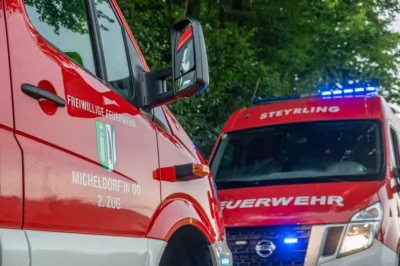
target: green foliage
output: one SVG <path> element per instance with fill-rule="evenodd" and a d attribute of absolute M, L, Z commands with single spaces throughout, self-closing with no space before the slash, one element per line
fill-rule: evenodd
<path fill-rule="evenodd" d="M 395 91 L 399 84 L 397 69 L 399 62 L 399 35 L 388 31 L 388 27 L 392 21 L 395 13 L 399 11 L 400 4 L 398 0 L 295 0 L 265 0 L 261 1 L 239 0 L 190 0 L 185 1 L 171 0 L 160 1 L 138 0 L 123 0 L 120 4 L 147 60 L 152 68 L 164 67 L 170 60 L 169 33 L 169 25 L 186 16 L 191 16 L 201 20 L 205 34 L 210 68 L 210 87 L 204 92 L 190 99 L 177 101 L 169 106 L 183 126 L 192 137 L 203 154 L 208 156 L 222 126 L 232 112 L 249 104 L 259 78 L 260 83 L 257 96 L 267 96 L 316 91 L 324 83 L 336 81 L 341 82 L 349 80 L 377 79 L 391 101 L 400 101 L 400 97 Z"/>

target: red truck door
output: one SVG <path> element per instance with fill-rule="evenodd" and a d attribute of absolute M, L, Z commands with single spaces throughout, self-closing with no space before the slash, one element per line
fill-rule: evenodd
<path fill-rule="evenodd" d="M 6 0 L 12 81 L 17 138 L 21 145 L 24 157 L 25 189 L 24 224 L 32 251 L 32 265 L 49 265 L 49 256 L 64 265 L 108 265 L 112 263 L 116 265 L 145 265 L 148 242 L 144 237 L 154 212 L 160 202 L 160 182 L 152 178 L 152 173 L 158 166 L 156 134 L 152 122 L 130 103 L 135 102 L 134 80 L 136 67 L 140 62 L 138 54 L 119 18 L 114 1 L 104 0 L 82 1 L 61 0 L 53 1 L 42 0 L 30 1 Z"/>
<path fill-rule="evenodd" d="M 182 225 L 191 221 L 184 216 L 189 213 L 194 216 L 192 222 L 198 226 L 202 224 L 204 232 L 209 239 L 216 239 L 217 235 L 213 233 L 218 231 L 218 222 L 215 211 L 217 207 L 212 204 L 216 203 L 214 196 L 210 188 L 211 183 L 209 178 L 204 177 L 196 180 L 192 180 L 188 182 L 181 182 L 177 183 L 161 180 L 161 194 L 163 201 L 174 201 L 174 204 L 170 204 L 165 208 L 173 209 L 174 215 L 164 216 L 163 219 L 158 219 L 155 223 L 155 227 L 166 229 L 176 227 L 177 221 Z M 160 168 L 167 168 L 172 166 L 193 163 L 202 163 L 199 159 L 191 141 L 179 123 L 167 108 L 158 107 L 154 109 L 155 123 L 159 125 L 157 135 L 158 139 L 160 163 Z M 159 230 L 150 231 L 150 236 L 156 231 L 158 233 L 162 232 L 167 236 L 170 232 Z"/>
<path fill-rule="evenodd" d="M 14 126 L 13 119 L 12 100 L 8 54 L 4 12 L 2 0 L 0 3 L 0 88 L 1 92 L 0 103 L 0 187 L 0 213 L 0 228 L 21 228 L 22 218 L 22 191 L 23 187 L 22 170 L 22 156 L 21 151 L 14 136 L 13 131 Z M 7 243 L 3 243 L 5 249 L 7 249 Z"/>

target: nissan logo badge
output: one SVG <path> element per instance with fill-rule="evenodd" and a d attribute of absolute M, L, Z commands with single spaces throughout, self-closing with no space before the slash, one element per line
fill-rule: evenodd
<path fill-rule="evenodd" d="M 260 240 L 255 247 L 256 252 L 259 256 L 263 258 L 267 258 L 271 256 L 275 250 L 276 248 L 276 247 L 273 242 L 272 242 L 268 240 Z"/>

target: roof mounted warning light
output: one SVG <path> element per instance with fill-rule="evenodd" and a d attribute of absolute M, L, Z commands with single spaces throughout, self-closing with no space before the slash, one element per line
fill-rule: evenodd
<path fill-rule="evenodd" d="M 307 98 L 326 98 L 349 97 L 361 95 L 376 95 L 379 91 L 378 85 L 368 84 L 370 83 L 364 84 L 349 84 L 343 85 L 336 83 L 336 84 L 328 86 L 320 90 L 316 93 L 304 94 L 293 95 L 287 96 L 283 96 L 264 98 L 256 98 L 251 101 L 252 106 L 253 105 L 267 103 L 279 101 L 284 100 L 296 99 Z"/>
<path fill-rule="evenodd" d="M 379 89 L 377 86 L 368 85 L 362 86 L 358 84 L 353 85 L 352 83 L 352 85 L 342 86 L 336 86 L 336 88 L 330 88 L 327 90 L 322 90 L 319 92 L 321 96 L 329 96 L 348 95 L 359 95 L 374 94 L 378 93 Z"/>

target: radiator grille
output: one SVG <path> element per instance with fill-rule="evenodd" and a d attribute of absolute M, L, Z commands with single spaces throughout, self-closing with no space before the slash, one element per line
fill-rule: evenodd
<path fill-rule="evenodd" d="M 232 253 L 233 259 L 233 266 L 303 266 L 305 258 L 312 226 L 308 225 L 298 225 L 294 226 L 279 226 L 257 227 L 226 228 L 227 242 Z M 255 248 L 257 243 L 262 240 L 269 240 L 277 247 L 269 258 L 263 258 L 257 254 Z M 297 239 L 297 243 L 288 244 L 284 242 L 285 238 Z"/>

